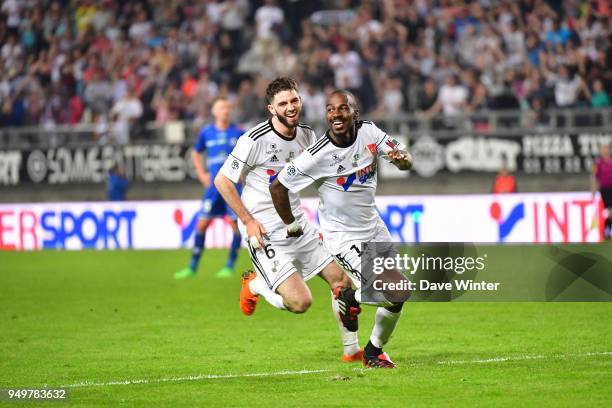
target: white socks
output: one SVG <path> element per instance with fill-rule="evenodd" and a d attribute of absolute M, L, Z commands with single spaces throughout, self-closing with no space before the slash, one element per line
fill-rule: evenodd
<path fill-rule="evenodd" d="M 378 348 L 382 348 L 388 341 L 396 326 L 398 320 L 401 314 L 401 312 L 394 313 L 382 307 L 378 307 L 375 316 L 375 323 L 370 338 L 371 343 Z"/>
<path fill-rule="evenodd" d="M 257 273 L 257 277 L 249 282 L 249 287 L 250 291 L 254 294 L 263 296 L 269 304 L 270 304 L 274 307 L 282 310 L 286 310 L 282 296 L 275 292 L 270 289 L 264 279 Z"/>
<path fill-rule="evenodd" d="M 334 317 L 338 324 L 340 335 L 344 350 L 344 354 L 349 355 L 353 355 L 359 351 L 358 336 L 357 332 L 351 332 L 346 329 L 343 324 L 339 316 L 339 306 L 338 302 L 335 297 L 331 292 L 331 302 L 332 310 Z"/>

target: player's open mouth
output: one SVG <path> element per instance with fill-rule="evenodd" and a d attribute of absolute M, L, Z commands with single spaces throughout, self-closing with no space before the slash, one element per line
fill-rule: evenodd
<path fill-rule="evenodd" d="M 295 118 L 293 117 L 297 116 L 297 112 L 291 112 L 293 113 L 289 113 L 285 114 L 285 117 L 290 118 Z"/>
<path fill-rule="evenodd" d="M 339 120 L 336 120 L 332 121 L 332 126 L 337 129 L 343 127 L 344 123 L 343 121 Z"/>

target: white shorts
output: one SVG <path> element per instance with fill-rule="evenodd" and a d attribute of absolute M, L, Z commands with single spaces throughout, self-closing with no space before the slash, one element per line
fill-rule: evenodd
<path fill-rule="evenodd" d="M 372 251 L 376 250 L 380 253 L 381 249 L 379 244 L 377 248 L 364 246 L 365 242 L 359 241 L 349 241 L 340 246 L 339 250 L 333 253 L 334 258 L 349 276 L 355 286 L 359 289 L 362 285 L 361 264 L 362 251 Z M 393 240 L 385 224 L 380 220 L 375 227 L 374 235 L 369 242 L 386 243 L 390 243 L 388 251 L 394 251 L 395 249 L 392 244 Z M 370 259 L 374 259 L 373 255 Z"/>
<path fill-rule="evenodd" d="M 247 241 L 247 245 L 252 262 L 258 274 L 262 276 L 270 288 L 275 291 L 279 285 L 295 272 L 299 271 L 305 282 L 322 271 L 334 259 L 323 244 L 319 231 L 307 222 L 301 223 L 304 234 L 298 238 L 286 237 L 286 229 L 276 230 L 267 234 L 268 239 L 264 239 L 265 247 L 260 249 L 254 250 Z M 245 238 L 247 236 L 246 231 L 242 231 Z"/>

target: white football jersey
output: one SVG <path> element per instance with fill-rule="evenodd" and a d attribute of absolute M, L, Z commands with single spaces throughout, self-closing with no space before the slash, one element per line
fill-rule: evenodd
<path fill-rule="evenodd" d="M 244 177 L 241 198 L 246 208 L 265 228 L 269 232 L 279 229 L 284 229 L 285 225 L 275 210 L 269 190 L 269 186 L 286 164 L 292 160 L 316 140 L 315 132 L 309 126 L 301 124 L 297 127 L 294 137 L 290 139 L 279 133 L 273 127 L 270 119 L 257 125 L 239 137 L 236 145 L 225 162 L 220 171 L 233 182 L 237 183 Z M 293 213 L 298 219 L 304 216 L 302 212 L 298 195 L 291 193 L 290 200 Z"/>
<path fill-rule="evenodd" d="M 282 170 L 278 176 L 279 181 L 294 195 L 313 182 L 318 189 L 320 198 L 319 207 L 319 220 L 326 245 L 334 255 L 343 244 L 353 241 L 368 242 L 374 238 L 377 225 L 383 223 L 377 212 L 375 202 L 375 193 L 377 185 L 377 171 L 359 177 L 357 172 L 367 167 L 379 157 L 390 162 L 388 152 L 397 149 L 405 150 L 404 146 L 389 136 L 370 121 L 358 121 L 357 126 L 357 137 L 353 144 L 347 147 L 336 146 L 329 136 L 329 131 Z"/>

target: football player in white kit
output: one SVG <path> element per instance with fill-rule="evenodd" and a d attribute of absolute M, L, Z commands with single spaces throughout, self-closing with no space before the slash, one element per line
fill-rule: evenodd
<path fill-rule="evenodd" d="M 329 94 L 326 105 L 326 118 L 330 129 L 322 137 L 283 169 L 270 187 L 274 204 L 284 223 L 290 227 L 296 222 L 288 199 L 290 194 L 296 194 L 307 186 L 314 183 L 320 193 L 319 218 L 326 246 L 349 275 L 358 289 L 340 288 L 335 291 L 345 316 L 357 312 L 361 299 L 361 258 L 362 244 L 370 242 L 393 242 L 390 233 L 377 212 L 375 202 L 375 192 L 377 184 L 376 161 L 379 157 L 392 163 L 401 170 L 409 170 L 412 165 L 412 158 L 402 145 L 382 131 L 372 122 L 358 120 L 359 110 L 354 96 L 346 90 L 337 90 Z M 396 366 L 382 349 L 389 339 L 399 318 L 403 303 L 368 303 L 379 306 L 376 312 L 374 327 L 363 355 L 364 366 L 391 368 Z M 299 236 L 302 232 L 287 228 L 288 236 Z M 410 293 L 404 292 L 400 298 L 407 299 Z"/>
<path fill-rule="evenodd" d="M 240 295 L 240 308 L 245 315 L 252 315 L 260 294 L 274 307 L 296 313 L 303 313 L 311 306 L 312 295 L 305 281 L 318 274 L 329 284 L 333 291 L 351 287 L 351 282 L 334 261 L 332 256 L 322 243 L 319 231 L 310 225 L 302 211 L 298 195 L 292 193 L 288 198 L 290 207 L 295 216 L 293 228 L 304 232 L 299 238 L 288 238 L 285 225 L 274 208 L 268 187 L 282 168 L 316 140 L 316 136 L 311 127 L 299 123 L 301 103 L 296 83 L 290 78 L 277 78 L 268 85 L 266 92 L 271 119 L 256 125 L 241 136 L 215 179 L 215 185 L 227 203 L 237 215 L 242 236 L 247 237 L 247 246 L 254 266 L 257 272 L 249 271 L 243 274 L 242 289 Z M 332 291 L 332 309 L 338 322 L 344 349 L 342 361 L 361 361 L 363 350 L 359 348 L 357 338 L 357 319 L 348 320 L 340 318 L 338 301 Z M 235 184 L 242 180 L 242 197 L 239 196 Z"/>

